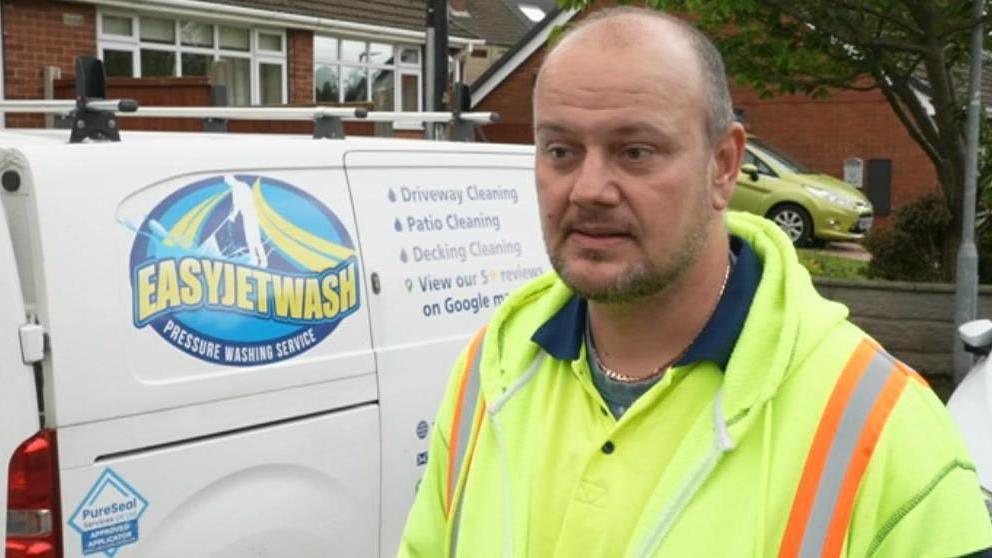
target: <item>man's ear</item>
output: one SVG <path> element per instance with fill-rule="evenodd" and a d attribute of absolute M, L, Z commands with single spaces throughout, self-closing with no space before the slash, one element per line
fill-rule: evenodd
<path fill-rule="evenodd" d="M 746 132 L 740 123 L 733 122 L 722 138 L 716 141 L 713 147 L 713 175 L 712 202 L 714 210 L 725 210 L 729 204 L 736 183 L 744 153 L 744 148 L 746 141 Z"/>

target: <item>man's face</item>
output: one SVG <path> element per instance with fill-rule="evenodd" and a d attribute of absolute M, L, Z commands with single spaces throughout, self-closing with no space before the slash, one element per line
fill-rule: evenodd
<path fill-rule="evenodd" d="M 705 101 L 697 64 L 684 41 L 674 40 L 651 49 L 633 46 L 608 48 L 596 39 L 580 36 L 561 46 L 545 66 L 535 92 L 536 178 L 546 246 L 556 271 L 580 295 L 596 301 L 625 302 L 662 291 L 683 273 L 707 241 L 724 200 L 712 191 L 714 155 L 707 139 Z"/>

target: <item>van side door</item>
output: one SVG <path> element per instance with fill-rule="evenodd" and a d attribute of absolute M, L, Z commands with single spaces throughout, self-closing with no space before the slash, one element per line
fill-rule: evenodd
<path fill-rule="evenodd" d="M 519 286 L 550 269 L 541 235 L 534 180 L 532 148 L 518 146 L 466 145 L 458 149 L 443 145 L 403 151 L 355 151 L 345 154 L 345 165 L 361 236 L 367 284 L 373 285 L 368 299 L 379 380 L 382 445 L 382 485 L 381 556 L 395 555 L 404 523 L 426 463 L 431 425 L 454 362 L 472 334 L 485 324 L 506 296 Z"/>
<path fill-rule="evenodd" d="M 355 219 L 340 156 L 328 156 L 335 144 L 302 137 L 221 137 L 204 134 L 165 138 L 137 134 L 119 143 L 60 144 L 20 148 L 33 178 L 25 183 L 35 239 L 25 262 L 33 267 L 38 316 L 50 333 L 51 347 L 44 359 L 46 426 L 57 429 L 64 556 L 243 558 L 248 557 L 376 556 L 379 537 L 379 420 L 375 366 Z"/>

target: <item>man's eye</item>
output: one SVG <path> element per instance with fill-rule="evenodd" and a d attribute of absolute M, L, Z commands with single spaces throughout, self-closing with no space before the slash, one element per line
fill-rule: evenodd
<path fill-rule="evenodd" d="M 558 146 L 549 146 L 546 150 L 548 154 L 552 159 L 559 160 L 564 158 L 568 155 L 568 151 L 566 148 Z"/>
<path fill-rule="evenodd" d="M 650 155 L 650 151 L 646 148 L 642 147 L 632 147 L 624 150 L 623 154 L 626 159 L 633 161 L 640 161 L 646 158 Z"/>

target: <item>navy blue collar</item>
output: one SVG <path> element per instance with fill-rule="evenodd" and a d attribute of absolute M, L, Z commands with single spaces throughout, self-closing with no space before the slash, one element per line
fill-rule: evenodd
<path fill-rule="evenodd" d="M 723 294 L 716 308 L 700 334 L 675 366 L 682 366 L 704 360 L 713 361 L 724 370 L 738 340 L 762 275 L 761 263 L 751 247 L 739 237 L 730 236 L 730 245 L 736 259 Z M 574 360 L 578 358 L 585 331 L 587 315 L 587 301 L 574 295 L 566 304 L 534 333 L 531 339 L 558 360 Z"/>

